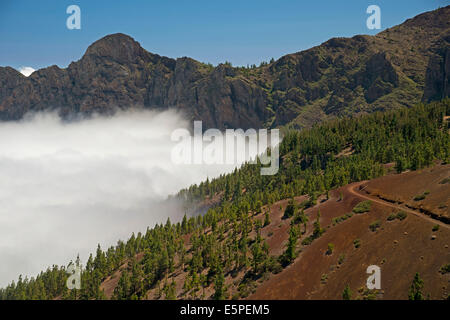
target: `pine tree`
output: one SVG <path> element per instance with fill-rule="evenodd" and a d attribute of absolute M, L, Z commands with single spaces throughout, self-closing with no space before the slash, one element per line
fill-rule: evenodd
<path fill-rule="evenodd" d="M 223 267 L 219 266 L 214 285 L 215 290 L 214 297 L 215 300 L 224 300 L 225 298 L 225 280 L 222 268 Z"/>
<path fill-rule="evenodd" d="M 296 254 L 296 249 L 298 238 L 298 229 L 295 225 L 291 225 L 291 227 L 289 233 L 288 245 L 284 254 L 286 262 L 290 263 L 296 258 L 297 252 Z"/>
<path fill-rule="evenodd" d="M 270 215 L 269 211 L 267 211 L 265 212 L 264 227 L 269 225 L 271 222 Z"/>
<path fill-rule="evenodd" d="M 318 210 L 316 221 L 314 223 L 313 228 L 314 226 L 313 233 L 312 237 L 315 239 L 319 237 L 323 234 L 324 230 L 321 226 L 320 223 L 320 219 L 321 213 L 320 215 L 320 210 Z"/>
<path fill-rule="evenodd" d="M 128 299 L 131 295 L 131 281 L 128 272 L 124 270 L 120 278 L 117 286 L 114 291 L 114 295 L 115 299 L 119 300 Z"/>
<path fill-rule="evenodd" d="M 176 300 L 176 284 L 174 280 L 173 280 L 167 287 L 165 299 L 168 300 Z"/>
<path fill-rule="evenodd" d="M 186 213 L 185 213 L 182 220 L 181 226 L 183 234 L 187 234 L 189 232 L 188 227 L 188 225 Z"/>
<path fill-rule="evenodd" d="M 342 298 L 343 296 L 343 300 L 351 300 L 352 294 L 352 293 L 348 284 L 347 284 L 343 291 Z"/>
<path fill-rule="evenodd" d="M 424 284 L 424 282 L 420 277 L 419 273 L 416 273 L 412 282 L 408 295 L 409 300 L 424 300 L 424 297 L 422 291 Z"/>
<path fill-rule="evenodd" d="M 254 275 L 258 274 L 260 263 L 262 262 L 263 258 L 263 253 L 261 245 L 259 241 L 257 241 L 252 245 L 251 249 L 252 255 L 252 271 Z"/>

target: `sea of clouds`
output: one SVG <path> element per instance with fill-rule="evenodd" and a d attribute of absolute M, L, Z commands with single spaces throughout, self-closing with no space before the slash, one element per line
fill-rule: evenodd
<path fill-rule="evenodd" d="M 132 232 L 145 231 L 148 226 L 152 227 L 157 223 L 164 223 L 169 216 L 175 222 L 185 214 L 179 203 L 166 203 L 167 196 L 193 184 L 232 170 L 237 165 L 179 165 L 171 162 L 171 151 L 176 142 L 171 141 L 170 136 L 175 129 L 193 127 L 182 116 L 170 110 L 162 112 L 141 111 L 120 112 L 110 117 L 95 117 L 68 123 L 51 113 L 36 114 L 18 122 L 0 122 L 0 288 L 20 275 L 34 276 L 52 264 L 65 265 L 79 254 L 83 263 L 100 242 L 102 248 L 116 244 L 119 239 L 127 239 Z"/>

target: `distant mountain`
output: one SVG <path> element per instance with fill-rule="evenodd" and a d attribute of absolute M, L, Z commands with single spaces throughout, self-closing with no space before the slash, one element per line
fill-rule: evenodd
<path fill-rule="evenodd" d="M 317 122 L 338 116 L 392 109 L 402 106 L 411 106 L 421 101 L 439 100 L 450 95 L 449 77 L 450 71 L 450 5 L 430 12 L 426 12 L 373 36 L 358 35 L 351 38 L 333 38 L 320 45 L 304 51 L 284 56 L 274 62 L 251 68 L 237 68 L 225 63 L 214 67 L 186 57 L 175 59 L 164 57 L 148 52 L 129 36 L 122 34 L 109 35 L 93 43 L 79 61 L 71 63 L 65 70 L 54 65 L 37 71 L 27 78 L 11 67 L 0 67 L 0 120 L 19 120 L 27 111 L 58 110 L 62 116 L 69 117 L 75 114 L 110 113 L 119 108 L 137 108 L 166 109 L 172 107 L 186 113 L 190 118 L 205 121 L 205 127 L 238 128 L 291 125 L 295 127 L 307 127 Z"/>

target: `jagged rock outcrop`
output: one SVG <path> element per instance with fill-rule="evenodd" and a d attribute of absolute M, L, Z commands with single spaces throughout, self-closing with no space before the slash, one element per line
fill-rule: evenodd
<path fill-rule="evenodd" d="M 431 58 L 428 65 L 426 73 L 426 84 L 425 86 L 423 100 L 427 102 L 431 100 L 438 100 L 450 96 L 450 87 L 449 83 L 450 75 L 450 47 L 448 43 L 450 43 L 450 37 L 448 37 L 446 45 L 439 49 L 436 55 Z"/>

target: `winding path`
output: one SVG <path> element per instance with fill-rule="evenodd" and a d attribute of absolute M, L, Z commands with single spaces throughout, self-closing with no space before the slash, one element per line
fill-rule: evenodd
<path fill-rule="evenodd" d="M 375 197 L 366 195 L 356 191 L 355 189 L 368 182 L 368 180 L 364 180 L 355 184 L 347 185 L 346 190 L 347 188 L 348 192 L 358 197 L 375 202 L 382 205 L 401 210 L 415 215 L 432 223 L 437 224 L 447 229 L 450 229 L 449 225 L 441 221 L 432 218 L 424 214 L 418 212 L 409 208 L 405 208 L 405 207 L 393 204 Z"/>

